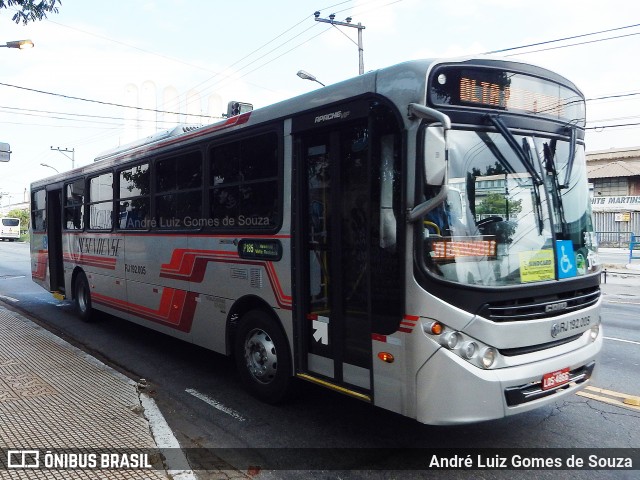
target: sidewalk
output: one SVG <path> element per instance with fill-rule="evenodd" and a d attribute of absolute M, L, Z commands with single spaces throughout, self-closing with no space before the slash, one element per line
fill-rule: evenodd
<path fill-rule="evenodd" d="M 601 276 L 601 288 L 602 292 L 605 297 L 631 300 L 630 303 L 636 303 L 640 304 L 640 262 L 636 261 L 632 264 L 604 264 Z"/>
<path fill-rule="evenodd" d="M 167 472 L 150 429 L 150 423 L 145 416 L 136 383 L 79 350 L 20 315 L 0 305 L 0 479 L 147 479 L 194 478 L 190 472 Z M 75 468 L 67 468 L 61 464 L 48 468 L 54 458 L 52 454 L 58 455 L 57 460 Z M 144 395 L 145 405 L 149 408 L 149 400 L 155 408 L 153 401 Z M 9 465 L 31 467 L 27 468 L 8 468 Z M 102 461 L 105 453 L 109 461 Z"/>

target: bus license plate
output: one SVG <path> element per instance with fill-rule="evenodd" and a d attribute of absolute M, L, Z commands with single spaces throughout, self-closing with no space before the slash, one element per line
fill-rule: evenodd
<path fill-rule="evenodd" d="M 569 367 L 565 367 L 567 368 L 553 372 L 543 375 L 542 384 L 542 390 L 548 390 L 559 386 L 568 383 L 570 376 L 569 371 Z"/>

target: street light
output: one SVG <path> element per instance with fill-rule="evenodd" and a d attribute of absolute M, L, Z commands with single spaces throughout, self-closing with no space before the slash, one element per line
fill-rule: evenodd
<path fill-rule="evenodd" d="M 5 43 L 7 44 L 1 45 L 0 44 L 0 48 L 3 47 L 8 48 L 27 49 L 35 47 L 33 41 L 29 39 L 24 39 L 26 40 L 10 41 Z"/>
<path fill-rule="evenodd" d="M 42 163 L 39 165 L 53 169 L 57 173 L 59 173 L 59 171 L 54 167 L 44 163 Z"/>
<path fill-rule="evenodd" d="M 303 70 L 299 70 L 296 75 L 302 79 L 309 80 L 318 83 L 324 87 L 326 85 L 321 82 L 313 75 Z"/>

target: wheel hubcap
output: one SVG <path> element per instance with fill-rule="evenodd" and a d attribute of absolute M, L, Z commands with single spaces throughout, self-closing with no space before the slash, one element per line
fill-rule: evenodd
<path fill-rule="evenodd" d="M 254 329 L 248 334 L 245 344 L 244 354 L 248 370 L 251 374 L 258 382 L 266 384 L 272 382 L 275 377 L 277 369 L 277 355 L 274 343 L 269 335 L 264 331 L 260 329 Z"/>

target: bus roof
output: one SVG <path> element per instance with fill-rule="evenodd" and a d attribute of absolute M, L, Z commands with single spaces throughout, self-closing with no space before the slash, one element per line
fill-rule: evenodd
<path fill-rule="evenodd" d="M 376 70 L 285 100 L 205 126 L 194 126 L 180 125 L 174 128 L 105 152 L 96 157 L 93 163 L 76 169 L 78 173 L 89 173 L 100 170 L 105 167 L 106 163 L 116 164 L 126 160 L 140 158 L 153 151 L 189 143 L 220 132 L 258 125 L 279 119 L 292 117 L 301 113 L 332 105 L 347 99 L 367 94 L 379 94 L 391 99 L 398 105 L 407 105 L 411 103 L 425 104 L 428 72 L 439 64 L 451 63 L 485 65 L 498 65 L 502 68 L 528 71 L 531 73 L 542 74 L 579 91 L 572 82 L 557 74 L 544 68 L 520 62 L 484 56 L 480 57 L 412 60 Z M 73 169 L 32 183 L 32 188 L 60 181 L 75 175 Z M 405 122 L 409 121 L 405 114 Z"/>

